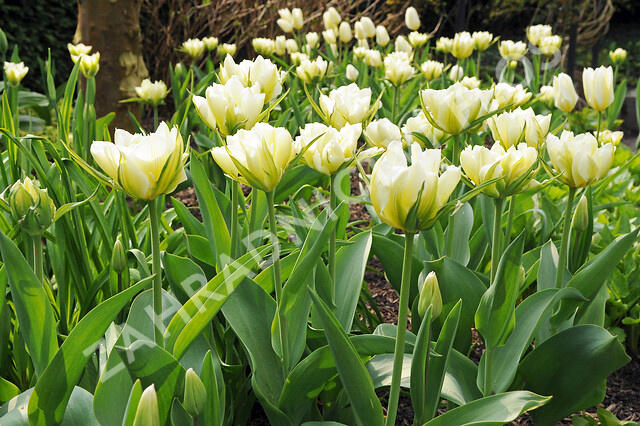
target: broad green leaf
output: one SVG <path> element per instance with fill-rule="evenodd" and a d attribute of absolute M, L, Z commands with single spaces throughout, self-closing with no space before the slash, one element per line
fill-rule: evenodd
<path fill-rule="evenodd" d="M 371 426 L 384 424 L 381 402 L 375 393 L 372 380 L 367 370 L 360 359 L 354 346 L 342 329 L 339 323 L 327 306 L 314 291 L 310 289 L 311 298 L 318 313 L 342 383 L 350 402 L 355 416 L 359 424 Z"/>
<path fill-rule="evenodd" d="M 84 389 L 76 386 L 73 390 L 65 411 L 62 421 L 58 423 L 61 426 L 98 426 L 100 425 L 93 413 L 92 406 L 92 395 Z M 0 407 L 0 424 L 3 426 L 29 426 L 27 409 L 33 388 L 31 388 L 12 399 Z"/>
<path fill-rule="evenodd" d="M 182 397 L 184 390 L 184 382 L 185 370 L 179 362 L 171 354 L 152 342 L 143 340 L 139 340 L 127 347 L 116 346 L 116 350 L 119 354 L 132 378 L 141 380 L 142 389 L 154 384 L 157 396 L 161 423 L 165 424 L 169 416 L 172 402 L 175 397 Z"/>
<path fill-rule="evenodd" d="M 20 394 L 19 388 L 12 383 L 5 379 L 0 376 L 0 403 L 3 403 L 7 401 Z"/>
<path fill-rule="evenodd" d="M 514 420 L 522 414 L 528 411 L 544 405 L 550 398 L 525 391 L 513 391 L 485 397 L 448 411 L 444 414 L 424 424 L 428 426 L 473 425 L 480 425 L 487 426 L 494 425 L 499 426 L 510 422 Z"/>
<path fill-rule="evenodd" d="M 424 274 L 434 271 L 437 276 L 443 302 L 443 310 L 439 319 L 434 320 L 435 332 L 442 326 L 444 320 L 448 315 L 450 311 L 460 299 L 464 300 L 461 309 L 460 321 L 454 346 L 458 350 L 466 353 L 471 343 L 471 329 L 474 325 L 474 316 L 480 301 L 486 289 L 485 284 L 470 269 L 447 257 L 425 263 Z"/>
<path fill-rule="evenodd" d="M 179 359 L 188 347 L 213 318 L 239 283 L 253 271 L 268 253 L 268 248 L 253 250 L 227 266 L 187 301 L 172 318 L 164 334 L 165 348 L 175 355 Z"/>
<path fill-rule="evenodd" d="M 163 264 L 167 279 L 174 293 L 183 304 L 207 283 L 206 277 L 201 267 L 190 259 L 165 252 L 163 258 Z"/>
<path fill-rule="evenodd" d="M 190 163 L 190 169 L 193 182 L 201 212 L 206 236 L 209 241 L 212 253 L 215 255 L 218 270 L 222 270 L 224 266 L 229 263 L 230 245 L 230 235 L 223 216 L 216 200 L 214 192 L 201 161 L 196 155 L 192 153 Z"/>
<path fill-rule="evenodd" d="M 404 249 L 403 245 L 383 235 L 373 232 L 372 252 L 377 256 L 383 265 L 386 277 L 395 290 L 399 293 L 402 275 L 401 267 L 403 260 Z M 412 300 L 417 296 L 417 286 L 418 278 L 422 269 L 422 265 L 420 261 L 414 257 L 412 268 L 412 277 L 410 283 L 410 307 Z"/>
<path fill-rule="evenodd" d="M 515 303 L 519 293 L 519 287 L 513 283 L 519 283 L 520 267 L 524 241 L 524 233 L 521 233 L 506 249 L 500 260 L 494 281 L 482 297 L 475 316 L 476 327 L 482 336 L 487 348 L 495 348 L 505 341 L 513 329 L 515 321 Z"/>
<path fill-rule="evenodd" d="M 102 337 L 110 324 L 116 316 L 135 295 L 151 283 L 149 278 L 130 287 L 100 304 L 86 315 L 71 331 L 47 368 L 37 382 L 29 402 L 29 418 L 31 423 L 35 425 L 46 425 L 58 423 L 62 420 L 67 403 L 75 386 L 81 378 L 86 363 L 94 352 L 96 345 Z"/>
<path fill-rule="evenodd" d="M 511 385 L 515 376 L 521 358 L 529 346 L 540 324 L 544 323 L 550 316 L 554 307 L 557 306 L 557 302 L 565 298 L 574 298 L 581 299 L 582 297 L 576 289 L 557 289 L 553 288 L 539 291 L 529 296 L 515 310 L 515 326 L 513 332 L 506 341 L 504 345 L 490 350 L 488 355 L 486 350 L 481 359 L 478 372 L 478 387 L 482 389 L 486 388 L 488 393 L 498 393 L 506 391 Z M 490 375 L 486 376 L 485 371 L 488 367 Z M 490 383 L 484 382 L 488 376 Z"/>
<path fill-rule="evenodd" d="M 363 232 L 355 236 L 349 240 L 350 244 L 343 247 L 337 250 L 336 257 L 335 312 L 336 317 L 346 332 L 350 332 L 353 321 L 356 308 L 362 287 L 362 283 L 372 241 L 372 234 L 369 232 Z"/>
<path fill-rule="evenodd" d="M 576 273 L 566 285 L 568 287 L 575 288 L 579 290 L 585 298 L 593 301 L 609 276 L 613 271 L 625 255 L 631 248 L 636 240 L 640 228 L 639 228 L 627 234 L 617 238 L 581 268 Z M 561 307 L 551 320 L 553 326 L 557 327 L 575 313 L 576 307 L 580 306 L 580 310 L 577 315 L 578 319 L 591 302 L 583 303 L 572 300 L 565 300 L 561 302 Z"/>
<path fill-rule="evenodd" d="M 205 356 L 202 367 L 200 377 L 205 387 L 207 394 L 207 402 L 201 415 L 203 424 L 208 425 L 223 425 L 225 416 L 225 385 L 219 360 L 209 351 Z"/>
<path fill-rule="evenodd" d="M 538 346 L 522 360 L 517 372 L 523 383 L 519 387 L 539 393 L 554 396 L 550 402 L 532 414 L 535 424 L 550 425 L 579 410 L 594 406 L 601 402 L 605 394 L 605 380 L 607 376 L 624 365 L 630 360 L 617 338 L 604 329 L 594 325 L 582 325 L 567 329 L 555 335 Z"/>
<path fill-rule="evenodd" d="M 135 382 L 131 389 L 125 412 L 124 419 L 122 423 L 123 426 L 133 426 L 133 424 L 138 405 L 142 394 L 142 386 L 139 379 L 135 381 Z"/>
<path fill-rule="evenodd" d="M 410 393 L 412 404 L 414 411 L 414 423 L 419 424 L 424 423 L 425 417 L 425 409 L 427 398 L 427 381 L 430 373 L 429 368 L 429 355 L 431 327 L 431 318 L 432 306 L 430 305 L 427 310 L 422 321 L 416 338 L 416 342 L 412 356 L 410 383 Z"/>
<path fill-rule="evenodd" d="M 271 344 L 271 326 L 276 310 L 275 301 L 263 289 L 248 278 L 245 278 L 227 300 L 222 308 L 222 312 L 229 324 L 248 352 L 250 362 L 255 380 L 265 399 L 272 404 L 277 404 L 284 382 L 281 360 L 274 351 Z"/>
<path fill-rule="evenodd" d="M 36 376 L 41 376 L 53 358 L 58 349 L 57 336 L 57 328 L 53 310 L 42 283 L 38 279 L 18 248 L 5 234 L 0 233 L 0 250 L 7 275 L 8 281 L 20 328 L 35 369 Z"/>
<path fill-rule="evenodd" d="M 604 123 L 609 130 L 615 128 L 615 121 L 619 116 L 624 103 L 626 99 L 627 89 L 627 84 L 626 79 L 623 79 L 618 85 L 615 90 L 615 95 L 613 103 L 607 108 L 606 113 L 606 123 Z"/>
<path fill-rule="evenodd" d="M 338 218 L 331 209 L 325 209 L 312 225 L 303 244 L 292 272 L 284 287 L 278 309 L 282 312 L 287 323 L 291 325 L 287 329 L 287 342 L 289 346 L 289 361 L 288 372 L 302 356 L 306 342 L 306 327 L 295 326 L 304 323 L 308 320 L 311 304 L 311 300 L 306 290 L 306 284 L 310 282 L 318 259 L 326 249 L 332 231 L 336 225 Z M 280 345 L 279 316 L 277 313 L 272 326 L 272 344 L 277 353 L 281 353 Z"/>
<path fill-rule="evenodd" d="M 474 220 L 473 210 L 469 203 L 465 203 L 456 211 L 454 215 L 449 216 L 449 225 L 445 232 L 445 250 L 446 256 L 454 260 L 463 265 L 467 265 L 470 258 L 470 251 L 469 242 Z"/>
<path fill-rule="evenodd" d="M 537 277 L 537 291 L 542 291 L 542 290 L 555 288 L 555 279 L 559 255 L 556 247 L 552 240 L 548 240 L 542 247 L 540 251 L 540 258 Z"/>
<path fill-rule="evenodd" d="M 425 419 L 420 419 L 420 423 L 435 416 L 440 402 L 440 396 L 442 389 L 446 371 L 447 371 L 453 344 L 460 321 L 462 300 L 459 300 L 449 314 L 442 328 L 434 349 L 434 353 L 430 355 L 428 376 L 426 378 L 426 405 L 424 409 Z"/>
<path fill-rule="evenodd" d="M 301 165 L 290 168 L 284 175 L 277 187 L 275 195 L 275 202 L 280 203 L 286 200 L 290 196 L 299 190 L 303 185 L 313 185 L 319 183 L 321 179 L 323 179 L 324 175 L 304 165 Z"/>

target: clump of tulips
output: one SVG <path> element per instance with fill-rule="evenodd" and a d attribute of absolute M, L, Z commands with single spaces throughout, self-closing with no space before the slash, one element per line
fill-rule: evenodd
<path fill-rule="evenodd" d="M 539 424 L 550 424 L 598 403 L 606 377 L 629 360 L 622 345 L 604 326 L 608 278 L 631 249 L 639 233 L 635 225 L 610 227 L 598 212 L 618 206 L 607 193 L 637 161 L 620 143 L 624 134 L 615 130 L 627 83 L 616 81 L 627 52 L 612 51 L 612 66 L 583 69 L 581 89 L 555 65 L 563 40 L 548 24 L 525 29 L 526 40 L 503 40 L 488 31 L 458 33 L 447 39 L 425 31 L 418 10 L 409 6 L 404 15 L 407 32 L 395 36 L 366 16 L 349 22 L 332 6 L 322 16 L 323 32 L 304 32 L 309 20 L 299 8 L 280 10 L 277 24 L 284 34 L 252 41 L 257 58 L 237 60 L 235 45 L 213 36 L 187 40 L 179 48 L 188 63 L 171 66 L 171 82 L 144 80 L 128 100 L 151 107 L 154 127 L 146 130 L 134 119 L 134 131 L 108 128 L 112 116 L 95 117 L 95 75 L 100 72 L 100 55 L 84 44 L 68 45 L 74 68 L 59 103 L 54 88 L 46 93 L 58 123 L 54 140 L 20 131 L 18 95 L 28 70 L 17 58 L 4 64 L 2 185 L 0 316 L 12 319 L 0 327 L 0 353 L 11 346 L 14 363 L 0 369 L 3 402 L 0 415 L 26 416 L 32 424 L 58 424 L 88 409 L 86 424 L 246 424 L 252 403 L 259 403 L 272 425 L 320 422 L 372 425 L 396 425 L 401 392 L 410 393 L 416 424 L 509 423 L 527 410 Z M 382 266 L 385 278 L 398 294 L 397 325 L 383 322 L 363 277 L 373 255 Z M 472 327 L 485 343 L 479 365 L 469 359 Z M 159 106 L 171 99 L 176 113 L 160 123 Z M 482 55 L 493 47 L 501 56 L 498 64 L 481 63 Z M 181 201 L 194 188 L 199 215 Z M 349 208 L 358 204 L 366 217 L 351 217 Z M 385 409 L 375 391 L 389 388 Z M 447 401 L 446 414 L 438 415 L 443 400 Z M 594 248 L 596 237 L 609 243 Z"/>

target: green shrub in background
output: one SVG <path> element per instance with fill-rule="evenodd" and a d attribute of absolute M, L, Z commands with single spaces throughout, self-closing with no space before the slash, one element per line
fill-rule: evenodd
<path fill-rule="evenodd" d="M 50 47 L 56 70 L 56 84 L 61 84 L 72 68 L 72 64 L 69 58 L 66 45 L 73 37 L 76 28 L 77 12 L 77 2 L 73 0 L 0 0 L 0 26 L 6 34 L 11 50 L 16 45 L 20 46 L 20 57 L 30 69 L 31 78 L 25 80 L 25 85 L 32 89 L 41 87 L 42 69 L 41 61 L 47 57 L 47 51 Z"/>

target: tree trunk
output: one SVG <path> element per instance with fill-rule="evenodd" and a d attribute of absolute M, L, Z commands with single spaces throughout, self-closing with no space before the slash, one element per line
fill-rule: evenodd
<path fill-rule="evenodd" d="M 148 74 L 142 54 L 141 35 L 139 17 L 142 0 L 78 0 L 78 24 L 74 42 L 81 42 L 93 46 L 92 52 L 100 52 L 100 69 L 96 77 L 96 96 L 95 103 L 96 113 L 99 118 L 113 111 L 117 114 L 111 127 L 131 129 L 132 125 L 128 112 L 140 115 L 140 106 L 134 103 L 119 103 L 123 99 L 136 96 L 135 89 Z"/>

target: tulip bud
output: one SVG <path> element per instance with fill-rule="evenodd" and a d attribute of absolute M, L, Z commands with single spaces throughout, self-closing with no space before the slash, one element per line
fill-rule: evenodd
<path fill-rule="evenodd" d="M 323 14 L 323 20 L 324 26 L 326 30 L 333 29 L 337 30 L 338 26 L 341 21 L 341 17 L 338 11 L 333 7 L 329 7 Z"/>
<path fill-rule="evenodd" d="M 215 161 L 227 175 L 243 184 L 268 192 L 274 190 L 280 181 L 290 163 L 296 156 L 300 150 L 298 145 L 294 144 L 289 132 L 283 127 L 274 127 L 266 123 L 258 123 L 249 130 L 240 129 L 236 134 L 227 137 L 226 146 L 215 147 L 210 150 Z M 237 168 L 236 164 L 242 164 L 241 168 Z"/>
<path fill-rule="evenodd" d="M 118 239 L 114 244 L 113 251 L 112 249 L 111 265 L 114 270 L 117 274 L 121 274 L 125 270 L 127 266 L 126 256 L 121 240 Z"/>
<path fill-rule="evenodd" d="M 440 146 L 440 142 L 445 134 L 440 130 L 433 126 L 427 119 L 422 110 L 416 116 L 408 119 L 402 127 L 401 131 L 403 139 L 406 143 L 405 145 L 409 145 L 415 142 L 423 145 L 422 141 L 410 133 L 418 133 L 423 135 L 430 142 L 432 146 L 436 148 Z"/>
<path fill-rule="evenodd" d="M 161 426 L 157 396 L 154 385 L 152 384 L 144 390 L 140 398 L 133 423 L 133 426 Z"/>
<path fill-rule="evenodd" d="M 494 100 L 496 103 L 496 109 L 508 107 L 515 108 L 524 104 L 532 97 L 532 93 L 528 91 L 520 84 L 513 86 L 507 83 L 502 82 L 495 85 L 494 90 Z"/>
<path fill-rule="evenodd" d="M 404 36 L 401 35 L 396 38 L 395 43 L 395 51 L 398 52 L 403 52 L 407 54 L 411 54 L 413 50 L 413 48 L 409 42 L 408 42 Z"/>
<path fill-rule="evenodd" d="M 550 132 L 547 137 L 546 144 L 550 159 L 555 169 L 560 174 L 559 180 L 572 187 L 577 188 L 592 184 L 603 178 L 609 170 L 613 162 L 615 148 L 610 142 L 599 147 L 594 134 L 586 133 L 575 135 L 570 131 L 565 130 L 559 138 Z"/>
<path fill-rule="evenodd" d="M 571 112 L 574 108 L 578 100 L 578 96 L 570 76 L 564 73 L 561 73 L 554 77 L 553 82 L 554 101 L 556 107 L 567 113 Z"/>
<path fill-rule="evenodd" d="M 502 57 L 507 61 L 518 61 L 525 55 L 527 51 L 527 44 L 521 41 L 515 42 L 511 40 L 505 40 L 499 43 L 499 52 Z"/>
<path fill-rule="evenodd" d="M 375 36 L 376 34 L 376 29 L 375 25 L 372 20 L 368 17 L 367 18 L 366 16 L 361 18 L 359 22 L 361 22 L 365 37 L 366 38 L 371 38 Z"/>
<path fill-rule="evenodd" d="M 85 78 L 94 78 L 99 70 L 99 66 L 100 54 L 101 53 L 97 52 L 91 55 L 82 55 L 79 60 L 80 62 L 80 70 Z"/>
<path fill-rule="evenodd" d="M 354 25 L 355 38 L 358 40 L 366 40 L 366 34 L 363 23 L 361 21 L 357 21 Z"/>
<path fill-rule="evenodd" d="M 383 119 L 374 120 L 369 123 L 364 131 L 365 140 L 372 145 L 383 148 L 387 148 L 390 143 L 394 141 L 401 141 L 401 132 L 399 127 L 387 118 L 381 118 Z"/>
<path fill-rule="evenodd" d="M 426 44 L 429 38 L 428 34 L 421 33 L 414 31 L 409 34 L 408 39 L 409 43 L 414 47 L 412 48 L 417 48 L 421 47 Z"/>
<path fill-rule="evenodd" d="M 318 33 L 314 32 L 310 32 L 305 35 L 305 39 L 307 44 L 310 48 L 315 48 L 318 44 L 319 40 L 319 36 Z"/>
<path fill-rule="evenodd" d="M 441 314 L 443 306 L 442 298 L 437 277 L 435 272 L 431 271 L 427 276 L 420 292 L 418 306 L 418 312 L 420 316 L 424 316 L 429 306 L 432 306 L 432 319 L 436 319 Z"/>
<path fill-rule="evenodd" d="M 450 166 L 441 174 L 441 151 L 437 149 L 427 149 L 422 151 L 417 143 L 411 144 L 411 165 L 407 164 L 407 158 L 399 141 L 392 141 L 386 151 L 376 162 L 371 176 L 370 187 L 370 195 L 372 204 L 376 212 L 382 221 L 395 228 L 410 232 L 426 229 L 434 223 L 440 210 L 447 202 L 460 180 L 460 171 L 458 167 Z"/>
<path fill-rule="evenodd" d="M 477 78 L 474 76 L 464 76 L 460 82 L 462 85 L 470 89 L 475 89 L 479 88 L 481 81 Z"/>
<path fill-rule="evenodd" d="M 555 54 L 560 48 L 562 43 L 562 37 L 558 35 L 550 35 L 552 36 L 547 36 L 543 38 L 540 42 L 539 48 L 542 54 L 547 56 L 551 56 Z"/>
<path fill-rule="evenodd" d="M 282 29 L 283 32 L 288 33 L 292 33 L 294 28 L 294 18 L 292 13 L 288 8 L 277 10 L 280 17 L 276 22 L 278 26 Z"/>
<path fill-rule="evenodd" d="M 609 143 L 613 145 L 614 147 L 619 145 L 624 135 L 622 131 L 612 131 L 608 129 L 602 129 L 599 133 L 598 138 L 598 142 L 601 146 Z M 596 133 L 598 132 L 593 132 Z"/>
<path fill-rule="evenodd" d="M 447 37 L 440 37 L 436 42 L 436 50 L 445 53 L 450 53 L 452 48 L 453 40 Z"/>
<path fill-rule="evenodd" d="M 0 56 L 4 56 L 6 53 L 8 49 L 8 41 L 5 33 L 1 28 L 0 30 Z"/>
<path fill-rule="evenodd" d="M 9 190 L 8 201 L 12 217 L 21 227 L 25 232 L 31 236 L 38 236 L 51 225 L 55 216 L 56 209 L 54 204 L 48 194 L 46 189 L 41 189 L 38 182 L 26 177 L 22 181 L 18 181 L 13 184 Z"/>
<path fill-rule="evenodd" d="M 543 102 L 548 105 L 553 105 L 555 96 L 553 87 L 548 85 L 547 85 L 540 87 L 540 95 L 539 99 Z"/>
<path fill-rule="evenodd" d="M 491 44 L 493 40 L 493 34 L 489 32 L 485 31 L 480 31 L 472 33 L 472 37 L 475 43 L 475 48 L 481 51 L 485 51 Z"/>
<path fill-rule="evenodd" d="M 147 135 L 131 134 L 121 129 L 115 129 L 115 143 L 102 141 L 93 141 L 90 151 L 95 161 L 114 182 L 129 195 L 137 199 L 146 200 L 154 200 L 160 195 L 172 193 L 180 183 L 186 180 L 184 165 L 188 156 L 182 137 L 177 127 L 170 128 L 163 121 L 155 132 Z"/>
<path fill-rule="evenodd" d="M 328 62 L 324 60 L 320 55 L 314 61 L 307 60 L 303 60 L 300 65 L 296 69 L 296 73 L 299 78 L 308 84 L 314 84 L 322 79 L 325 75 L 327 71 Z"/>
<path fill-rule="evenodd" d="M 218 38 L 216 37 L 210 36 L 212 37 L 204 37 L 202 40 L 208 52 L 213 50 L 216 49 L 219 43 Z"/>
<path fill-rule="evenodd" d="M 370 88 L 360 89 L 354 82 L 346 86 L 339 87 L 331 91 L 328 96 L 324 94 L 320 96 L 319 103 L 320 109 L 333 127 L 340 129 L 347 124 L 355 124 L 360 123 L 366 119 L 372 112 L 370 105 L 372 93 Z"/>
<path fill-rule="evenodd" d="M 347 79 L 353 82 L 354 81 L 358 79 L 359 73 L 358 69 L 351 64 L 348 64 L 346 68 L 346 75 Z"/>
<path fill-rule="evenodd" d="M 528 40 L 534 45 L 538 46 L 540 42 L 543 38 L 552 35 L 552 27 L 549 25 L 538 24 L 540 25 L 535 25 L 528 27 L 526 32 Z"/>
<path fill-rule="evenodd" d="M 452 135 L 459 134 L 464 130 L 474 121 L 486 113 L 493 94 L 493 90 L 469 89 L 459 83 L 456 83 L 446 89 L 439 90 L 429 89 L 422 90 L 420 93 L 425 108 L 431 117 L 440 129 Z"/>
<path fill-rule="evenodd" d="M 385 71 L 385 77 L 393 86 L 398 87 L 400 86 L 410 79 L 414 75 L 415 70 L 411 65 L 411 61 L 409 55 L 404 52 L 393 52 L 385 57 L 384 61 Z"/>
<path fill-rule="evenodd" d="M 340 23 L 338 32 L 339 38 L 342 43 L 347 43 L 351 41 L 352 37 L 352 33 L 351 28 L 348 22 L 344 21 Z"/>
<path fill-rule="evenodd" d="M 388 33 L 385 27 L 379 24 L 376 28 L 376 43 L 382 47 L 386 47 L 390 40 L 389 34 Z"/>
<path fill-rule="evenodd" d="M 293 21 L 293 26 L 296 30 L 300 30 L 303 26 L 304 24 L 304 20 L 302 10 L 299 8 L 293 8 L 291 12 L 292 13 Z"/>
<path fill-rule="evenodd" d="M 574 212 L 571 225 L 571 229 L 578 232 L 582 232 L 586 230 L 588 226 L 588 221 L 589 215 L 587 198 L 583 195 L 580 199 Z"/>
<path fill-rule="evenodd" d="M 182 75 L 185 70 L 183 64 L 180 62 L 175 65 L 174 70 L 177 75 Z"/>
<path fill-rule="evenodd" d="M 83 44 L 84 43 L 79 43 L 75 45 L 68 42 L 67 47 L 70 54 L 72 60 L 74 65 L 82 55 L 87 55 L 92 51 L 92 46 Z"/>
<path fill-rule="evenodd" d="M 415 31 L 419 29 L 421 24 L 419 16 L 417 10 L 411 6 L 406 9 L 405 14 L 405 24 L 410 30 Z"/>
<path fill-rule="evenodd" d="M 255 51 L 260 55 L 269 56 L 273 54 L 275 50 L 275 44 L 274 40 L 267 38 L 254 38 L 252 41 L 252 45 Z"/>
<path fill-rule="evenodd" d="M 368 49 L 366 49 L 364 53 L 364 61 L 366 65 L 373 67 L 378 67 L 382 65 L 382 59 L 380 51 L 376 50 Z"/>
<path fill-rule="evenodd" d="M 296 53 L 299 51 L 298 48 L 297 42 L 293 39 L 287 39 L 286 42 L 286 49 L 288 54 Z"/>
<path fill-rule="evenodd" d="M 202 381 L 191 367 L 186 372 L 185 377 L 184 390 L 183 405 L 188 414 L 194 418 L 200 415 L 202 412 L 206 403 L 207 397 L 206 389 Z"/>
<path fill-rule="evenodd" d="M 455 65 L 450 69 L 449 73 L 449 77 L 452 81 L 456 82 L 461 80 L 464 76 L 464 70 L 461 66 L 457 65 Z"/>
<path fill-rule="evenodd" d="M 468 57 L 472 54 L 475 47 L 475 42 L 470 33 L 465 31 L 463 32 L 455 34 L 452 44 L 451 54 L 458 59 L 464 59 Z"/>
<path fill-rule="evenodd" d="M 276 55 L 281 56 L 286 52 L 286 37 L 282 35 L 280 35 L 275 37 L 275 53 Z"/>
<path fill-rule="evenodd" d="M 627 52 L 625 49 L 621 48 L 617 48 L 614 50 L 609 52 L 609 56 L 613 64 L 618 65 L 625 61 L 627 57 Z"/>
<path fill-rule="evenodd" d="M 23 62 L 18 63 L 10 62 L 4 62 L 4 71 L 7 79 L 10 86 L 14 88 L 18 87 L 23 79 L 29 71 L 29 67 L 26 67 Z"/>
<path fill-rule="evenodd" d="M 336 31 L 332 29 L 329 29 L 324 31 L 321 33 L 326 44 L 336 44 L 337 42 L 337 35 Z"/>
<path fill-rule="evenodd" d="M 362 128 L 361 124 L 345 125 L 342 129 L 338 130 L 320 123 L 307 123 L 304 128 L 300 129 L 300 135 L 296 139 L 296 145 L 302 148 L 307 148 L 302 155 L 303 159 L 308 166 L 323 174 L 332 175 L 339 171 L 342 167 L 351 163 L 355 157 L 357 149 L 357 144 Z"/>
<path fill-rule="evenodd" d="M 583 87 L 586 100 L 589 106 L 595 110 L 601 112 L 605 110 L 613 101 L 615 96 L 614 93 L 613 70 L 611 66 L 606 67 L 602 66 L 595 69 L 589 68 L 585 68 L 582 75 L 583 79 Z"/>
<path fill-rule="evenodd" d="M 181 49 L 181 50 L 188 55 L 194 60 L 202 56 L 205 50 L 205 45 L 203 41 L 199 39 L 189 39 L 183 43 Z"/>
<path fill-rule="evenodd" d="M 518 62 L 515 60 L 510 60 L 507 65 L 510 70 L 513 70 L 517 68 Z"/>
<path fill-rule="evenodd" d="M 224 43 L 218 46 L 218 54 L 221 56 L 225 56 L 227 55 L 234 56 L 236 52 L 237 48 L 236 44 L 234 43 Z"/>
<path fill-rule="evenodd" d="M 444 65 L 443 63 L 431 60 L 428 60 L 421 65 L 421 70 L 424 76 L 428 81 L 432 81 L 440 77 L 443 71 Z"/>

